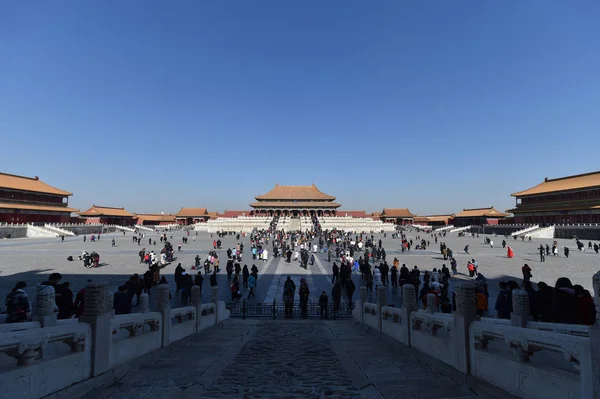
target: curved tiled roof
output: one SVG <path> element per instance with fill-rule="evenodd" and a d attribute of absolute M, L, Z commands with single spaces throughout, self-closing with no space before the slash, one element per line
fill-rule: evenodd
<path fill-rule="evenodd" d="M 579 189 L 594 187 L 600 187 L 600 171 L 552 179 L 547 178 L 541 183 L 529 189 L 511 194 L 513 196 L 517 197 L 531 195 Z"/>
<path fill-rule="evenodd" d="M 277 183 L 272 190 L 265 194 L 257 196 L 254 198 L 259 201 L 264 200 L 327 200 L 332 201 L 336 199 L 336 197 L 328 195 L 320 191 L 314 184 L 310 186 L 281 186 Z"/>
<path fill-rule="evenodd" d="M 134 215 L 130 213 L 123 208 L 106 207 L 100 206 L 92 205 L 92 207 L 86 211 L 82 212 L 78 212 L 80 216 L 91 217 L 107 216 L 110 217 L 133 217 Z"/>
<path fill-rule="evenodd" d="M 193 217 L 200 216 L 208 216 L 207 208 L 186 208 L 182 207 L 176 215 L 176 217 L 183 218 Z"/>
<path fill-rule="evenodd" d="M 412 218 L 417 215 L 415 215 L 410 212 L 408 208 L 384 208 L 380 215 L 380 217 L 401 218 Z"/>
<path fill-rule="evenodd" d="M 500 212 L 494 209 L 494 207 L 490 207 L 488 208 L 483 208 L 463 209 L 463 211 L 455 215 L 456 218 L 465 217 L 504 217 L 508 216 L 508 214 Z"/>
<path fill-rule="evenodd" d="M 33 178 L 22 176 L 9 174 L 0 172 L 0 188 L 41 193 L 51 194 L 56 195 L 71 196 L 72 193 L 53 187 L 41 181 L 37 176 Z"/>
<path fill-rule="evenodd" d="M 327 202 L 301 201 L 261 201 L 253 203 L 249 205 L 254 208 L 267 207 L 285 207 L 306 208 L 319 207 L 336 208 L 342 205 L 336 203 L 327 201 Z"/>

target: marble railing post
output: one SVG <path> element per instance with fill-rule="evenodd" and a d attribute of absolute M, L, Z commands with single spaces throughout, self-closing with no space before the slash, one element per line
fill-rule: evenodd
<path fill-rule="evenodd" d="M 476 302 L 476 296 L 475 285 L 472 283 L 464 283 L 456 286 L 454 291 L 456 296 L 456 311 L 454 314 L 454 325 L 452 331 L 452 343 L 454 352 L 456 369 L 464 373 L 469 373 L 470 363 L 469 336 L 469 326 L 471 322 L 480 319 L 477 315 Z"/>
<path fill-rule="evenodd" d="M 511 325 L 518 327 L 526 327 L 526 323 L 533 320 L 531 313 L 528 294 L 525 290 L 517 289 L 512 291 L 512 296 L 513 312 L 511 312 Z"/>
<path fill-rule="evenodd" d="M 411 324 L 410 317 L 412 312 L 417 310 L 417 305 L 416 288 L 411 284 L 405 284 L 402 288 L 403 305 L 401 311 L 402 322 L 401 326 L 403 333 L 404 343 L 410 346 L 411 336 Z"/>
<path fill-rule="evenodd" d="M 149 311 L 149 295 L 146 293 L 142 293 L 139 298 L 138 308 L 138 312 L 141 313 L 148 313 Z"/>
<path fill-rule="evenodd" d="M 86 284 L 84 296 L 84 312 L 79 321 L 87 323 L 91 326 L 92 334 L 92 376 L 96 376 L 103 373 L 109 369 L 110 359 L 110 351 L 112 340 L 110 321 L 113 315 L 112 301 L 109 301 L 108 283 L 97 282 Z"/>
<path fill-rule="evenodd" d="M 219 290 L 218 286 L 214 286 L 211 290 L 211 302 L 214 303 L 215 307 L 215 325 L 216 325 L 222 320 L 219 320 Z"/>
<path fill-rule="evenodd" d="M 434 313 L 438 311 L 437 298 L 436 294 L 428 293 L 426 299 L 427 297 L 427 312 L 430 313 Z"/>
<path fill-rule="evenodd" d="M 584 377 L 587 377 L 592 380 L 587 384 L 588 390 L 593 391 L 593 397 L 591 392 L 586 393 L 582 388 L 581 397 L 587 394 L 589 398 L 600 399 L 600 272 L 597 272 L 593 277 L 594 301 L 596 309 L 596 323 L 591 327 L 590 336 L 590 355 L 591 369 L 588 375 L 584 376 L 584 367 L 581 367 L 581 378 L 583 383 Z"/>
<path fill-rule="evenodd" d="M 161 325 L 162 323 L 162 347 L 165 347 L 169 345 L 171 341 L 170 337 L 171 333 L 171 309 L 169 297 L 170 291 L 168 284 L 160 284 L 155 287 L 154 297 L 155 301 L 155 306 L 156 310 L 160 312 L 162 316 Z"/>
<path fill-rule="evenodd" d="M 53 287 L 49 285 L 42 290 L 37 292 L 32 320 L 40 322 L 41 327 L 46 327 L 55 326 L 57 323 L 57 313 L 55 313 L 55 291 Z"/>
<path fill-rule="evenodd" d="M 191 290 L 191 303 L 196 309 L 196 331 L 200 331 L 201 311 L 201 289 L 198 285 L 194 285 Z"/>
<path fill-rule="evenodd" d="M 387 287 L 385 286 L 378 286 L 376 291 L 377 297 L 377 316 L 378 323 L 377 321 L 378 331 L 382 333 L 382 308 L 383 306 L 387 306 Z"/>
<path fill-rule="evenodd" d="M 363 307 L 364 303 L 366 303 L 368 295 L 367 288 L 366 286 L 362 286 L 361 285 L 359 295 L 360 293 L 360 299 L 359 301 L 360 303 L 358 307 L 358 311 L 360 312 L 360 319 L 362 324 L 364 324 L 364 316 Z"/>

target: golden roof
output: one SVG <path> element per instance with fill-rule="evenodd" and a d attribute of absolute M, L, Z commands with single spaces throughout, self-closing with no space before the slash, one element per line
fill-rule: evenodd
<path fill-rule="evenodd" d="M 325 194 L 318 189 L 315 184 L 308 186 L 281 186 L 277 183 L 272 190 L 265 194 L 257 196 L 254 198 L 259 201 L 264 200 L 325 200 L 332 201 L 336 199 L 336 197 Z"/>
<path fill-rule="evenodd" d="M 91 217 L 107 216 L 112 217 L 133 217 L 134 215 L 125 210 L 123 207 L 119 208 L 111 207 L 107 207 L 92 205 L 92 207 L 86 211 L 82 212 L 78 212 L 80 216 Z"/>
<path fill-rule="evenodd" d="M 272 201 L 274 202 L 266 201 L 253 202 L 250 206 L 254 208 L 267 207 L 293 207 L 297 208 L 306 207 L 319 207 L 336 208 L 342 205 L 332 202 L 324 202 L 302 201 Z"/>
<path fill-rule="evenodd" d="M 384 208 L 380 215 L 380 217 L 401 218 L 412 218 L 417 215 L 412 214 L 408 209 L 409 208 Z"/>
<path fill-rule="evenodd" d="M 67 196 L 71 196 L 72 193 L 53 187 L 41 181 L 37 176 L 33 178 L 22 176 L 9 174 L 0 172 L 0 188 L 33 192 Z"/>
<path fill-rule="evenodd" d="M 494 207 L 487 208 L 483 208 L 463 209 L 463 211 L 458 213 L 454 217 L 458 218 L 463 217 L 504 217 L 508 216 L 508 214 L 500 212 L 494 209 Z"/>
<path fill-rule="evenodd" d="M 176 215 L 176 217 L 181 218 L 188 218 L 209 216 L 209 213 L 207 212 L 207 208 L 186 208 L 182 207 Z"/>
<path fill-rule="evenodd" d="M 61 212 L 77 212 L 80 210 L 72 208 L 63 206 L 32 205 L 27 204 L 7 203 L 0 203 L 0 209 L 15 209 L 40 211 Z"/>
<path fill-rule="evenodd" d="M 545 178 L 543 182 L 529 189 L 511 194 L 513 196 L 517 197 L 538 194 L 549 193 L 570 190 L 580 189 L 594 187 L 600 187 L 600 171 L 552 179 Z"/>

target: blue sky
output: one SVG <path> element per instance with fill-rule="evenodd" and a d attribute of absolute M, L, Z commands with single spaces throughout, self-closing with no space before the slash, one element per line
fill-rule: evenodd
<path fill-rule="evenodd" d="M 0 2 L 0 136 L 2 140 L 1 171 L 40 177 L 46 182 L 74 193 L 70 204 L 84 210 L 92 204 L 123 206 L 133 212 L 176 212 L 180 206 L 207 206 L 210 210 L 247 209 L 254 196 L 268 191 L 274 184 L 317 185 L 323 191 L 336 196 L 344 208 L 377 211 L 384 207 L 407 207 L 419 214 L 456 212 L 466 207 L 495 206 L 502 210 L 515 204 L 509 193 L 535 185 L 546 178 L 599 170 L 600 107 L 600 1 L 377 1 L 110 1 L 98 2 L 72 1 Z"/>

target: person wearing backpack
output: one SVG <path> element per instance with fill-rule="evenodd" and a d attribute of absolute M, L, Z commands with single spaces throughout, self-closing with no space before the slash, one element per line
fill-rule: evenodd
<path fill-rule="evenodd" d="M 15 286 L 6 298 L 7 316 L 6 323 L 25 322 L 28 318 L 28 313 L 32 311 L 29 303 L 27 294 L 25 290 L 26 282 L 20 281 Z"/>

